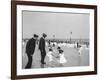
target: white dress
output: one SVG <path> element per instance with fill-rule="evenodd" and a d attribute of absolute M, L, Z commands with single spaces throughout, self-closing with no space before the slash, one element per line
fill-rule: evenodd
<path fill-rule="evenodd" d="M 49 62 L 53 61 L 53 55 L 52 57 L 53 52 L 51 51 L 50 50 L 47 54 L 47 55 L 49 58 Z"/>
<path fill-rule="evenodd" d="M 81 55 L 83 50 L 84 50 L 84 47 L 80 47 L 78 53 L 79 51 L 79 55 Z"/>
<path fill-rule="evenodd" d="M 61 54 L 59 54 L 60 60 L 59 58 L 59 63 L 66 63 L 67 61 L 65 58 L 63 53 Z"/>

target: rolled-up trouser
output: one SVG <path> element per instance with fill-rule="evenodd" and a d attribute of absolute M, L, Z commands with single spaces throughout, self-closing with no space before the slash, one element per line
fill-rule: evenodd
<path fill-rule="evenodd" d="M 27 66 L 26 64 L 25 68 L 31 68 L 32 66 L 32 55 L 28 54 L 27 55 L 28 59 Z"/>

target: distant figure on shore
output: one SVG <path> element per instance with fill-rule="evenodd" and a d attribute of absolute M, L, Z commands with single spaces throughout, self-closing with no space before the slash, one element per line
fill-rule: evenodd
<path fill-rule="evenodd" d="M 81 46 L 78 51 L 80 57 L 82 55 L 82 51 L 86 48 Z"/>
<path fill-rule="evenodd" d="M 44 32 L 42 36 L 40 39 L 39 43 L 39 47 L 41 54 L 41 64 L 47 64 L 44 62 L 46 54 L 45 45 L 45 39 L 47 36 Z"/>
<path fill-rule="evenodd" d="M 79 43 L 77 41 L 77 48 L 79 48 Z"/>
<path fill-rule="evenodd" d="M 36 40 L 38 39 L 38 35 L 34 34 L 32 38 L 30 39 L 29 40 L 26 45 L 26 53 L 28 58 L 28 62 L 26 66 L 25 65 L 26 70 L 27 68 L 31 68 L 32 64 L 32 56 L 33 56 L 36 45 Z"/>

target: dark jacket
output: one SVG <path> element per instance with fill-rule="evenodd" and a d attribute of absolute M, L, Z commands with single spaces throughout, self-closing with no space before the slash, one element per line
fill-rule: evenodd
<path fill-rule="evenodd" d="M 32 38 L 27 42 L 26 47 L 26 53 L 32 55 L 34 52 L 36 44 L 36 40 L 33 38 Z"/>
<path fill-rule="evenodd" d="M 42 37 L 41 36 L 39 43 L 39 49 L 41 50 L 45 50 L 45 39 Z"/>

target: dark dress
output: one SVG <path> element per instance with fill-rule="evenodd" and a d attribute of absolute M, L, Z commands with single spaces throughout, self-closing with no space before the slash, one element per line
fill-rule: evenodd
<path fill-rule="evenodd" d="M 33 38 L 32 38 L 27 42 L 26 47 L 26 53 L 28 57 L 28 62 L 25 68 L 31 68 L 32 64 L 32 56 L 34 53 L 35 48 L 36 44 L 36 40 Z"/>
<path fill-rule="evenodd" d="M 41 54 L 41 63 L 45 64 L 43 63 L 45 63 L 44 60 L 46 55 L 45 46 L 45 40 L 42 36 L 40 39 L 39 46 L 39 47 Z"/>

